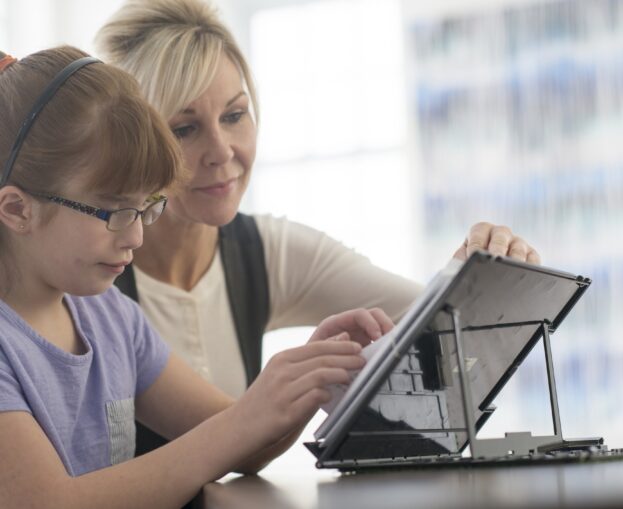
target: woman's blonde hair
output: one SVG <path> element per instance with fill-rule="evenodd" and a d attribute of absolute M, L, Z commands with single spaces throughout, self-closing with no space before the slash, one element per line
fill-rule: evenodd
<path fill-rule="evenodd" d="M 95 43 L 98 52 L 107 62 L 120 67 L 136 78 L 149 102 L 168 120 L 201 95 L 207 88 L 214 77 L 219 60 L 224 54 L 238 67 L 249 94 L 256 121 L 258 117 L 256 92 L 248 65 L 232 34 L 221 21 L 214 7 L 200 0 L 128 0 L 97 33 Z"/>
<path fill-rule="evenodd" d="M 150 193 L 169 187 L 176 182 L 183 168 L 178 144 L 166 124 L 144 98 L 134 78 L 117 68 L 101 63 L 94 63 L 79 70 L 62 85 L 36 118 L 21 147 L 8 183 L 29 191 L 48 193 L 62 193 L 64 186 L 73 179 L 80 178 L 86 188 L 107 194 Z M 4 168 L 20 127 L 41 93 L 59 72 L 72 62 L 88 55 L 78 49 L 66 46 L 42 51 L 11 64 L 0 73 L 0 168 Z"/>

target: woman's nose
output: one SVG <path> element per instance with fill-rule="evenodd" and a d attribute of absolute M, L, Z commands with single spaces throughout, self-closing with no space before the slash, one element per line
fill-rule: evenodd
<path fill-rule="evenodd" d="M 204 143 L 202 161 L 203 165 L 207 167 L 223 165 L 233 158 L 233 150 L 231 144 L 230 136 L 218 127 L 207 131 Z"/>

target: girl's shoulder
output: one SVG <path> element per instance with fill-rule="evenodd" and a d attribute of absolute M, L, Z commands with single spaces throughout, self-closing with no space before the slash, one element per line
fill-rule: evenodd
<path fill-rule="evenodd" d="M 68 295 L 66 298 L 75 311 L 79 318 L 84 319 L 94 323 L 103 324 L 110 326 L 135 328 L 137 322 L 141 321 L 142 317 L 142 313 L 137 303 L 125 295 L 117 287 L 113 286 L 101 294 L 86 296 L 82 296 Z"/>
<path fill-rule="evenodd" d="M 94 308 L 127 309 L 128 305 L 132 308 L 137 308 L 136 303 L 123 294 L 116 286 L 112 286 L 101 294 L 82 296 L 68 295 L 68 298 L 75 302 L 81 302 L 86 306 Z"/>

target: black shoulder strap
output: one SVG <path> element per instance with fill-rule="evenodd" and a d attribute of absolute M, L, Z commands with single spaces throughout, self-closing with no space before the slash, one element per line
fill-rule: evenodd
<path fill-rule="evenodd" d="M 219 229 L 219 242 L 230 305 L 243 358 L 248 385 L 252 382 L 259 373 L 261 368 L 262 338 L 269 318 L 269 293 L 263 246 L 255 221 L 252 217 L 239 213 L 231 223 Z M 167 440 L 136 421 L 136 457 L 166 444 Z M 127 296 L 138 302 L 138 294 L 133 270 L 131 264 L 115 281 L 115 285 Z"/>
<path fill-rule="evenodd" d="M 121 292 L 132 299 L 137 302 L 139 301 L 135 278 L 133 268 L 131 264 L 126 267 L 124 271 L 114 282 L 115 286 L 117 286 Z"/>
<path fill-rule="evenodd" d="M 269 292 L 263 245 L 255 220 L 252 216 L 238 213 L 232 222 L 219 228 L 219 246 L 224 270 L 229 302 L 244 363 L 248 385 L 252 382 L 259 373 L 261 368 L 262 339 L 269 317 Z M 115 280 L 115 285 L 126 295 L 137 302 L 139 301 L 134 272 L 131 265 Z"/>
<path fill-rule="evenodd" d="M 262 339 L 269 317 L 269 292 L 263 244 L 254 217 L 238 213 L 233 221 L 219 229 L 219 243 L 229 299 L 238 339 L 245 366 L 248 385 L 256 378 L 261 368 Z"/>

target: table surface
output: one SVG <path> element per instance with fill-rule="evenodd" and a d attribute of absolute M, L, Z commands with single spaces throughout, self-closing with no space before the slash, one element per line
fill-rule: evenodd
<path fill-rule="evenodd" d="M 205 509 L 304 509 L 355 508 L 410 509 L 420 507 L 429 509 L 464 508 L 609 508 L 623 508 L 623 460 L 603 462 L 571 463 L 501 466 L 387 470 L 356 474 L 342 474 L 333 470 L 315 470 L 313 461 L 280 469 L 269 468 L 258 476 L 229 476 L 219 482 L 207 484 L 197 500 L 197 507 Z"/>

